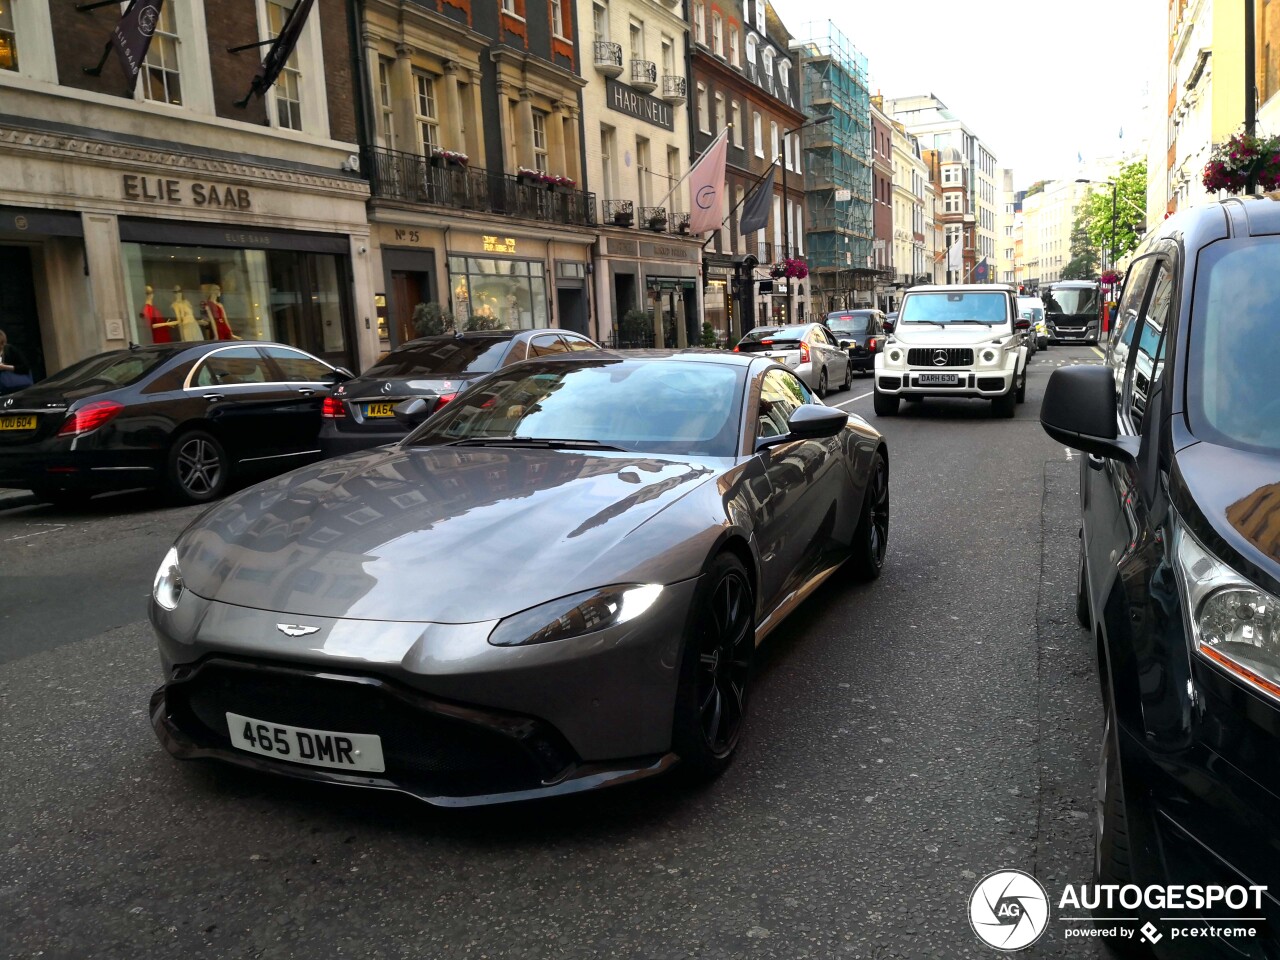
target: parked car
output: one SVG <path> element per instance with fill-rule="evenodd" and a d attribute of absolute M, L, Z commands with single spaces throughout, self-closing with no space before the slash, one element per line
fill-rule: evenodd
<path fill-rule="evenodd" d="M 852 383 L 853 364 L 847 351 L 841 348 L 823 323 L 804 323 L 800 324 L 756 327 L 746 333 L 734 348 L 735 352 L 762 355 L 790 367 L 801 380 L 821 398 L 826 396 L 832 383 L 838 384 L 837 390 L 848 390 Z"/>
<path fill-rule="evenodd" d="M 1041 289 L 1041 299 L 1044 304 L 1051 343 L 1080 341 L 1090 344 L 1098 344 L 1102 322 L 1103 304 L 1099 282 L 1094 281 L 1057 281 Z"/>
<path fill-rule="evenodd" d="M 136 347 L 95 355 L 0 401 L 0 487 L 25 489 L 54 502 L 75 501 L 99 492 L 144 487 L 161 488 L 179 501 L 198 503 L 219 498 L 235 474 L 280 471 L 317 458 L 322 401 L 333 386 L 353 375 L 297 348 L 275 343 L 197 342 Z"/>
<path fill-rule="evenodd" d="M 874 367 L 874 355 L 885 340 L 884 326 L 885 316 L 879 309 L 834 311 L 827 315 L 825 323 L 841 348 L 847 349 L 853 369 L 870 374 Z"/>
<path fill-rule="evenodd" d="M 875 358 L 874 409 L 878 417 L 897 414 L 900 401 L 918 402 L 926 397 L 990 398 L 994 415 L 1011 418 L 1025 397 L 1029 349 L 1023 338 L 1031 323 L 1017 316 L 1014 287 L 998 284 L 970 285 L 921 285 L 906 290 L 890 339 Z"/>
<path fill-rule="evenodd" d="M 1019 315 L 1031 320 L 1031 331 L 1034 335 L 1035 343 L 1038 349 L 1047 349 L 1050 344 L 1050 340 L 1044 304 L 1038 297 L 1028 297 L 1018 296 L 1018 303 Z"/>
<path fill-rule="evenodd" d="M 1262 936 L 1226 945 L 1207 936 L 1197 941 L 1196 956 L 1273 957 L 1280 928 L 1280 764 L 1280 534 L 1280 331 L 1274 321 L 1280 298 L 1280 203 L 1260 197 L 1195 207 L 1174 215 L 1140 246 L 1130 267 L 1105 365 L 1062 367 L 1049 381 L 1040 417 L 1045 430 L 1056 441 L 1088 454 L 1081 461 L 1082 526 L 1077 614 L 1096 648 L 1104 715 L 1097 802 L 1096 868 L 1098 883 L 1268 885 L 1271 891 L 1245 912 Z M 1132 928 L 1170 915 L 1139 906 Z M 1203 917 L 1234 914 L 1214 906 Z M 1174 911 L 1193 923 L 1197 913 Z"/>
<path fill-rule="evenodd" d="M 762 355 L 664 353 L 559 355 L 504 368 L 467 390 L 398 444 L 326 461 L 251 488 L 212 509 L 182 533 L 157 572 L 149 614 L 160 646 L 164 683 L 151 699 L 151 720 L 165 748 L 177 758 L 209 758 L 298 778 L 398 791 L 451 807 L 587 791 L 651 776 L 679 764 L 701 777 L 715 776 L 729 763 L 742 737 L 755 649 L 794 606 L 847 563 L 851 576 L 871 580 L 881 572 L 888 538 L 889 474 L 885 440 L 863 420 L 821 404 L 794 372 Z"/>
<path fill-rule="evenodd" d="M 506 365 L 527 359 L 561 353 L 600 350 L 599 344 L 575 332 L 555 329 L 461 332 L 411 340 L 393 350 L 354 380 L 338 385 L 324 401 L 319 443 L 326 458 L 401 440 L 409 430 L 393 416 L 395 405 L 417 397 L 429 402 L 429 413 L 445 405 L 472 381 Z"/>

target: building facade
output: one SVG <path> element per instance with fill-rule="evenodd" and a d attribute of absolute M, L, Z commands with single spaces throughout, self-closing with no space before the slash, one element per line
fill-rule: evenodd
<path fill-rule="evenodd" d="M 122 12 L 118 6 L 82 11 L 69 3 L 33 0 L 9 5 L 0 68 L 0 241 L 1 329 L 31 357 L 38 377 L 104 349 L 193 337 L 283 340 L 353 368 L 373 359 L 377 351 L 366 211 L 367 184 L 359 175 L 356 99 L 346 6 L 341 0 L 318 0 L 277 83 L 262 96 L 246 97 L 267 42 L 277 35 L 293 7 L 291 0 L 197 0 L 165 5 L 133 92 L 114 57 L 91 74 Z"/>
<path fill-rule="evenodd" d="M 925 149 L 922 154 L 929 171 L 931 181 L 941 201 L 935 221 L 940 227 L 942 238 L 941 271 L 944 283 L 973 283 L 974 270 L 978 262 L 974 215 L 968 211 L 969 183 L 969 167 L 964 157 L 955 148 L 947 147 L 941 150 Z"/>
<path fill-rule="evenodd" d="M 871 157 L 873 200 L 873 237 L 871 265 L 874 269 L 874 302 L 882 309 L 892 309 L 890 301 L 895 280 L 893 237 L 894 230 L 892 121 L 882 112 L 882 99 L 876 95 L 871 101 Z"/>
<path fill-rule="evenodd" d="M 1041 188 L 1025 196 L 1021 204 L 1023 252 L 1023 267 L 1022 282 L 1028 289 L 1035 289 L 1046 283 L 1062 279 L 1062 272 L 1071 259 L 1071 231 L 1080 207 L 1088 196 L 1090 185 L 1072 180 L 1046 181 Z"/>
<path fill-rule="evenodd" d="M 1000 283 L 1016 284 L 1016 264 L 1015 219 L 1017 208 L 1014 185 L 1014 173 L 1012 169 L 1003 168 L 998 171 L 998 184 L 997 253 L 993 278 Z"/>
<path fill-rule="evenodd" d="M 892 197 L 893 231 L 892 264 L 895 272 L 891 294 L 892 308 L 896 309 L 906 288 L 915 284 L 932 282 L 931 264 L 927 261 L 926 222 L 926 204 L 931 198 L 928 170 L 921 154 L 917 138 L 906 132 L 902 124 L 891 120 L 891 132 L 893 171 Z"/>

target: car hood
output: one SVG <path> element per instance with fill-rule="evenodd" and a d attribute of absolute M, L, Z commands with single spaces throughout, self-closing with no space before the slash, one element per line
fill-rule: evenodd
<path fill-rule="evenodd" d="M 900 344 L 907 346 L 925 345 L 934 346 L 973 346 L 1005 339 L 1011 334 L 1007 328 L 985 326 L 976 324 L 945 328 L 930 324 L 912 324 L 905 327 L 900 325 L 894 329 L 893 339 Z"/>
<path fill-rule="evenodd" d="M 1280 587 L 1280 478 L 1280 456 L 1242 450 L 1202 441 L 1178 451 L 1176 457 L 1175 504 L 1202 541 L 1210 540 L 1194 516 L 1197 511 L 1217 535 L 1225 541 L 1250 568 L 1240 571 L 1274 592 Z"/>
<path fill-rule="evenodd" d="M 353 619 L 463 623 L 500 618 L 549 599 L 617 582 L 671 582 L 697 575 L 702 559 L 678 548 L 716 522 L 707 512 L 688 531 L 648 522 L 724 469 L 720 462 L 615 453 L 581 453 L 528 448 L 422 447 L 381 449 L 317 464 L 251 488 L 213 508 L 184 532 L 178 543 L 180 568 L 187 586 L 197 595 L 222 602 L 285 613 Z"/>

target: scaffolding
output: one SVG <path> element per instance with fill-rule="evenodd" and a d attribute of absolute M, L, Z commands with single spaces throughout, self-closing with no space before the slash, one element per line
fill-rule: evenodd
<path fill-rule="evenodd" d="M 867 58 L 829 21 L 804 24 L 791 46 L 799 58 L 802 108 L 809 117 L 830 116 L 830 121 L 805 128 L 803 146 L 805 177 L 806 248 L 815 295 L 821 296 L 823 307 L 830 309 L 853 306 L 870 297 L 872 269 L 868 267 L 874 240 L 871 153 L 871 109 Z"/>

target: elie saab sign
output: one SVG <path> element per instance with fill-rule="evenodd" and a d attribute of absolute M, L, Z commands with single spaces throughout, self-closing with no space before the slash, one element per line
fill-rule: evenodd
<path fill-rule="evenodd" d="M 637 92 L 613 79 L 606 79 L 606 101 L 608 107 L 654 125 L 670 130 L 674 130 L 674 121 L 672 108 L 664 102 L 642 93 Z"/>

